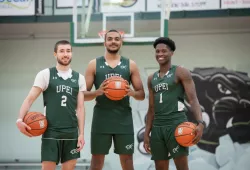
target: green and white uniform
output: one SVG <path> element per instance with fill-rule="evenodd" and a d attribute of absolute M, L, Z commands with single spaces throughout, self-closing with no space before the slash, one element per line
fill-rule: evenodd
<path fill-rule="evenodd" d="M 184 109 L 185 109 L 184 104 L 184 97 L 185 93 L 183 85 L 175 82 L 175 75 L 177 66 L 172 65 L 170 69 L 167 74 L 163 78 L 159 77 L 159 71 L 155 72 L 152 79 L 151 84 L 154 96 L 154 109 L 155 113 L 151 132 L 150 147 L 151 145 L 152 159 L 155 160 L 166 160 L 181 155 L 188 155 L 188 148 L 183 147 L 179 145 L 175 139 L 174 134 L 175 128 L 181 123 L 187 121 L 187 118 Z"/>
<path fill-rule="evenodd" d="M 112 143 L 112 138 L 114 142 L 115 153 L 120 154 L 132 154 L 134 149 L 134 135 L 132 115 L 132 111 L 130 105 L 128 96 L 124 97 L 122 100 L 116 101 L 111 100 L 104 95 L 96 97 L 96 104 L 94 108 L 94 113 L 92 122 L 91 139 L 91 150 L 92 154 L 108 154 L 110 148 Z M 119 76 L 126 80 L 130 83 L 130 60 L 122 56 L 119 63 L 115 68 L 111 68 L 105 60 L 104 56 L 96 58 L 96 72 L 94 82 L 95 88 L 98 89 L 102 82 L 110 77 L 115 76 Z"/>
<path fill-rule="evenodd" d="M 78 134 L 78 120 L 76 115 L 77 103 L 77 99 L 79 91 L 86 91 L 86 85 L 84 77 L 78 73 L 70 69 L 65 72 L 56 70 L 56 67 L 51 68 L 40 71 L 37 75 L 33 86 L 40 87 L 43 91 L 43 97 L 45 112 L 46 117 L 48 122 L 48 126 L 46 131 L 42 137 L 42 148 L 41 155 L 42 161 L 52 161 L 57 163 L 79 158 L 80 157 L 80 153 L 76 151 L 77 146 Z"/>

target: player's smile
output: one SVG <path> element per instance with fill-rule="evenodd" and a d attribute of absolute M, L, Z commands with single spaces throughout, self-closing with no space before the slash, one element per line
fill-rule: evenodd
<path fill-rule="evenodd" d="M 161 61 L 165 59 L 166 58 L 161 56 L 156 58 L 158 59 L 156 60 Z"/>
<path fill-rule="evenodd" d="M 119 46 L 116 44 L 111 44 L 110 47 L 113 48 L 117 48 Z"/>
<path fill-rule="evenodd" d="M 165 56 L 159 55 L 161 56 L 156 56 L 156 59 L 159 64 L 163 63 L 167 61 L 167 56 Z"/>

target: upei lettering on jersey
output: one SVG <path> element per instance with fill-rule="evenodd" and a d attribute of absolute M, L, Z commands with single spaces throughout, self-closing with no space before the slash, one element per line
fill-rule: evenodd
<path fill-rule="evenodd" d="M 67 93 L 72 95 L 72 91 L 73 91 L 71 87 L 70 86 L 62 85 L 58 85 L 60 86 L 56 86 L 56 92 L 59 93 Z"/>
<path fill-rule="evenodd" d="M 105 75 L 105 79 L 107 79 L 111 77 L 116 76 L 122 77 L 123 76 L 118 73 L 109 73 Z"/>
<path fill-rule="evenodd" d="M 166 83 L 159 83 L 161 84 L 157 84 L 154 88 L 155 92 L 158 92 L 168 90 L 168 84 Z"/>

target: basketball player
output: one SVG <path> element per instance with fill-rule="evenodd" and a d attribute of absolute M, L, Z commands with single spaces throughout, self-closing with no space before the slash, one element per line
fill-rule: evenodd
<path fill-rule="evenodd" d="M 133 159 L 132 155 L 134 151 L 134 134 L 132 116 L 131 108 L 129 102 L 129 98 L 130 96 L 138 100 L 144 100 L 145 95 L 138 69 L 134 61 L 131 60 L 119 55 L 119 50 L 122 45 L 122 38 L 120 34 L 117 30 L 111 30 L 106 33 L 104 45 L 105 47 L 105 55 L 90 61 L 85 74 L 87 87 L 88 92 L 85 92 L 85 100 L 92 100 L 96 97 L 96 103 L 94 109 L 94 113 L 92 122 L 91 139 L 91 151 L 92 155 L 91 166 L 90 170 L 101 170 L 103 167 L 105 155 L 109 153 L 109 150 L 113 140 L 114 144 L 114 152 L 120 156 L 121 165 L 123 170 L 133 170 Z M 104 90 L 107 83 L 107 79 L 113 76 L 119 76 L 127 81 L 132 83 L 134 90 L 127 86 L 127 96 L 118 101 L 113 101 L 107 98 L 104 94 Z M 96 90 L 94 91 L 90 91 L 94 83 Z"/>
<path fill-rule="evenodd" d="M 150 159 L 155 160 L 156 170 L 168 170 L 169 163 L 169 159 L 173 158 L 176 166 L 177 170 L 188 170 L 188 164 L 187 159 L 188 151 L 188 147 L 182 147 L 175 141 L 174 132 L 177 126 L 181 123 L 187 121 L 184 109 L 184 95 L 186 94 L 187 98 L 197 122 L 196 135 L 193 141 L 194 145 L 199 141 L 203 133 L 204 123 L 202 119 L 201 110 L 196 94 L 195 86 L 190 73 L 188 70 L 182 67 L 171 64 L 171 58 L 176 48 L 175 43 L 169 38 L 161 37 L 156 39 L 153 45 L 155 49 L 155 56 L 160 68 L 159 70 L 148 77 L 149 101 L 149 106 L 147 114 L 147 119 L 146 128 L 144 136 L 144 147 L 146 151 L 152 154 L 152 158 Z M 149 136 L 151 131 L 151 139 Z"/>
<path fill-rule="evenodd" d="M 42 92 L 43 96 L 46 117 L 48 121 L 48 126 L 46 131 L 42 137 L 41 155 L 42 169 L 45 170 L 52 170 L 56 169 L 56 165 L 61 161 L 63 170 L 74 170 L 77 160 L 80 156 L 80 151 L 83 147 L 84 143 L 84 121 L 85 117 L 84 108 L 84 92 L 86 89 L 85 77 L 69 68 L 72 57 L 72 47 L 68 41 L 63 40 L 56 43 L 54 49 L 54 55 L 57 61 L 56 67 L 48 68 L 43 70 L 38 73 L 35 79 L 34 84 L 25 100 L 22 104 L 17 122 L 17 126 L 22 133 L 30 137 L 33 136 L 28 133 L 26 129 L 30 129 L 23 121 L 24 117 L 29 110 L 32 104 Z"/>

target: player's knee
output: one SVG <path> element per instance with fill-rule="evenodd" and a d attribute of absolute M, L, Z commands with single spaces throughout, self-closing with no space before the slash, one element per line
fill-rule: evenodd
<path fill-rule="evenodd" d="M 91 164 L 90 170 L 101 170 L 104 164 L 104 161 L 105 155 L 92 155 Z"/>
<path fill-rule="evenodd" d="M 62 170 L 74 170 L 75 168 L 75 166 L 77 161 L 75 158 L 74 160 L 70 160 L 63 163 L 62 164 Z"/>
<path fill-rule="evenodd" d="M 121 159 L 133 159 L 133 155 L 131 154 L 121 154 L 119 155 Z"/>
<path fill-rule="evenodd" d="M 176 165 L 176 169 L 179 170 L 189 170 L 188 165 Z"/>
<path fill-rule="evenodd" d="M 121 164 L 123 170 L 134 170 L 133 163 L 133 155 L 131 154 L 132 155 L 128 155 L 122 154 L 124 155 L 118 155 L 120 156 L 120 160 Z"/>
<path fill-rule="evenodd" d="M 189 170 L 188 165 L 188 163 L 187 156 L 180 156 L 174 159 L 174 160 L 176 167 L 177 170 Z"/>
<path fill-rule="evenodd" d="M 128 155 L 122 154 L 124 155 L 120 155 L 120 158 L 121 162 L 126 164 L 133 165 L 133 155 Z"/>
<path fill-rule="evenodd" d="M 56 163 L 54 162 L 47 161 L 43 161 L 42 164 L 42 170 L 49 170 L 47 169 L 51 170 L 55 170 L 56 168 Z"/>
<path fill-rule="evenodd" d="M 156 163 L 155 164 L 156 170 L 168 170 L 168 161 L 166 160 L 158 160 L 154 162 Z"/>

